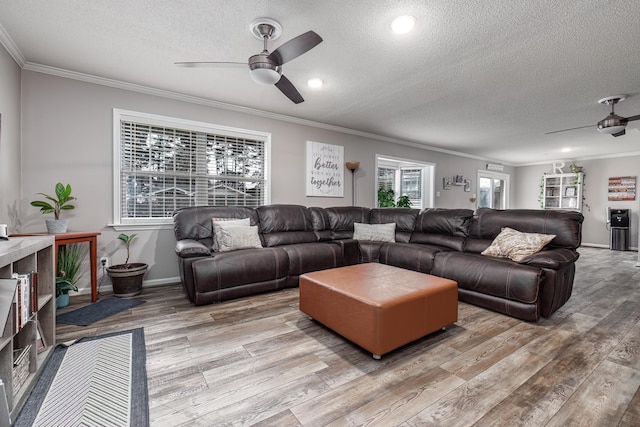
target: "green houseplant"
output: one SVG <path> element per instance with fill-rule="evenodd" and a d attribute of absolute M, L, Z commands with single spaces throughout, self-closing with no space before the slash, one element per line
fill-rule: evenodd
<path fill-rule="evenodd" d="M 378 191 L 378 207 L 398 207 L 411 208 L 412 203 L 407 195 L 403 195 L 398 198 L 396 202 L 395 197 L 395 191 L 392 189 L 386 189 L 380 188 Z"/>
<path fill-rule="evenodd" d="M 77 199 L 71 195 L 72 189 L 70 184 L 64 185 L 62 183 L 58 182 L 55 187 L 55 196 L 51 196 L 43 193 L 38 193 L 45 197 L 48 200 L 38 200 L 30 202 L 32 206 L 40 208 L 40 211 L 44 214 L 54 213 L 54 220 L 45 220 L 48 232 L 52 234 L 66 233 L 69 220 L 61 220 L 60 215 L 62 210 L 71 210 L 75 208 L 75 206 L 68 203 Z"/>
<path fill-rule="evenodd" d="M 79 244 L 72 244 L 61 246 L 58 251 L 58 259 L 56 283 L 56 308 L 66 307 L 69 303 L 69 291 L 78 291 L 77 283 L 82 275 L 81 271 L 81 267 L 87 255 L 85 248 Z"/>
<path fill-rule="evenodd" d="M 125 244 L 127 254 L 124 264 L 119 264 L 107 267 L 106 271 L 111 280 L 114 295 L 118 297 L 130 297 L 140 294 L 142 290 L 143 277 L 147 270 L 148 265 L 144 263 L 129 263 L 130 253 L 130 246 L 137 234 L 128 235 L 121 233 L 117 238 Z"/>

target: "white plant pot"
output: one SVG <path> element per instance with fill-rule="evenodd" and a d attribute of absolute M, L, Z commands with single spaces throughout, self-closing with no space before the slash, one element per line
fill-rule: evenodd
<path fill-rule="evenodd" d="M 48 220 L 45 220 L 48 233 L 51 234 L 59 234 L 66 233 L 68 224 L 68 220 L 52 220 L 46 219 Z"/>

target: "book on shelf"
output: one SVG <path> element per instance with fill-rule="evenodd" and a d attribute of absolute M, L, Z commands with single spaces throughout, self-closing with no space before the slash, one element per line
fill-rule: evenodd
<path fill-rule="evenodd" d="M 15 301 L 15 296 L 17 283 L 17 279 L 0 279 L 0 331 L 3 335 L 10 318 L 10 311 Z M 13 326 L 9 326 L 12 333 L 15 332 Z M 13 325 L 13 323 L 9 324 Z"/>
<path fill-rule="evenodd" d="M 39 318 L 37 321 L 36 336 L 36 340 L 37 352 L 40 353 L 46 350 L 47 346 L 48 346 L 44 335 L 44 331 L 43 330 Z"/>
<path fill-rule="evenodd" d="M 15 323 L 17 327 L 15 332 L 19 331 L 29 320 L 31 316 L 34 312 L 33 309 L 34 304 L 32 286 L 37 284 L 37 279 L 33 280 L 34 272 L 28 272 L 26 273 L 13 273 L 12 277 L 17 280 L 16 304 Z M 37 309 L 37 291 L 35 305 Z"/>

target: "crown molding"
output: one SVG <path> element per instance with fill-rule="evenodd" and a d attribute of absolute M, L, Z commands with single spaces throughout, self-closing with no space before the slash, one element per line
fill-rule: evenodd
<path fill-rule="evenodd" d="M 7 51 L 18 65 L 18 66 L 22 68 L 26 65 L 26 60 L 17 46 L 1 24 L 0 26 L 0 43 Z"/>
<path fill-rule="evenodd" d="M 498 162 L 497 160 L 427 145 L 420 143 L 385 136 L 358 130 L 328 124 L 266 111 L 184 94 L 180 93 L 122 81 L 34 63 L 27 62 L 21 67 L 25 70 L 81 81 L 94 84 L 116 88 L 180 101 L 195 104 L 232 111 L 301 125 L 323 129 L 380 141 L 448 154 L 477 160 Z M 501 163 L 511 167 L 510 164 L 501 161 Z"/>

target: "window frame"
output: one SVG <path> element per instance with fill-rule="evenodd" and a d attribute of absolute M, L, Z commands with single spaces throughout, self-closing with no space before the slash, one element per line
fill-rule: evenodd
<path fill-rule="evenodd" d="M 405 169 L 412 170 L 417 169 L 421 169 L 421 184 L 420 182 L 421 192 L 420 207 L 413 205 L 412 208 L 421 209 L 434 207 L 434 189 L 435 163 L 419 160 L 412 160 L 388 155 L 376 154 L 375 161 L 375 193 L 374 200 L 375 206 L 378 206 L 378 189 L 380 188 L 379 169 L 395 170 L 394 187 L 396 194 L 396 199 L 401 196 L 402 180 L 401 170 Z M 418 199 L 411 199 L 414 202 Z"/>
<path fill-rule="evenodd" d="M 190 120 L 134 111 L 114 108 L 113 113 L 113 224 L 109 224 L 117 230 L 168 228 L 172 223 L 172 218 L 168 217 L 158 218 L 123 218 L 121 214 L 122 210 L 121 201 L 121 150 L 122 146 L 121 133 L 122 121 L 139 123 L 144 125 L 165 127 L 217 135 L 228 137 L 262 141 L 264 145 L 264 204 L 269 204 L 271 199 L 271 133 L 225 126 L 216 124 Z"/>

